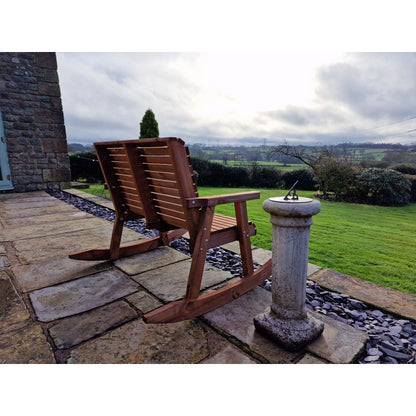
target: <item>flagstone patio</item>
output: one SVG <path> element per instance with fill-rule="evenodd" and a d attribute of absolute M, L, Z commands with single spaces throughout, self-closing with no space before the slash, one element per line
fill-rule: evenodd
<path fill-rule="evenodd" d="M 0 363 L 132 363 L 230 364 L 269 363 L 280 364 L 299 363 L 353 363 L 362 351 L 368 336 L 363 332 L 327 317 L 314 314 L 325 323 L 324 333 L 316 340 L 300 352 L 288 352 L 261 335 L 254 328 L 253 318 L 271 304 L 271 292 L 258 287 L 230 303 L 196 319 L 172 324 L 145 324 L 142 319 L 143 314 L 167 302 L 182 298 L 185 292 L 189 257 L 169 247 L 163 247 L 150 252 L 111 262 L 102 261 L 86 262 L 68 259 L 68 253 L 93 247 L 107 247 L 110 240 L 112 223 L 85 213 L 43 192 L 0 195 Z M 234 278 L 231 274 L 206 264 L 202 287 L 206 290 L 211 290 Z M 318 276 L 318 281 L 337 286 L 337 274 L 309 264 L 308 277 Z M 272 253 L 255 247 L 252 253 L 256 262 L 262 265 Z M 147 237 L 128 229 L 123 232 L 123 244 Z M 400 307 L 406 304 L 409 311 L 414 313 L 414 297 L 401 296 Z M 358 285 L 343 283 L 343 291 L 356 290 Z M 97 197 L 90 197 L 96 203 L 110 204 Z M 365 288 L 359 287 L 360 296 L 365 298 Z M 238 251 L 232 244 L 226 248 Z M 67 190 L 79 195 L 81 191 Z"/>

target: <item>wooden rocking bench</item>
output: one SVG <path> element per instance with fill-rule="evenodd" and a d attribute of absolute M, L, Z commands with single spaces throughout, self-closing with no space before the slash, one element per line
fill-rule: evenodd
<path fill-rule="evenodd" d="M 158 323 L 175 322 L 195 317 L 208 312 L 237 298 L 265 280 L 271 275 L 271 260 L 254 272 L 250 239 L 256 232 L 254 224 L 248 221 L 246 201 L 260 198 L 260 193 L 254 191 L 199 198 L 188 149 L 180 138 L 156 138 L 121 141 L 93 143 L 115 208 L 115 220 L 109 249 L 92 249 L 71 254 L 70 258 L 80 260 L 110 260 L 145 252 L 167 244 L 189 231 L 192 258 L 184 300 L 171 302 L 144 315 L 143 320 L 148 323 Z M 201 284 L 207 249 L 239 240 L 243 271 L 243 278 L 236 282 L 207 294 L 200 294 Z M 145 218 L 147 228 L 159 230 L 159 237 L 149 239 L 132 245 L 120 246 L 124 221 Z M 221 215 L 214 213 L 216 204 L 234 203 L 236 218 Z"/>

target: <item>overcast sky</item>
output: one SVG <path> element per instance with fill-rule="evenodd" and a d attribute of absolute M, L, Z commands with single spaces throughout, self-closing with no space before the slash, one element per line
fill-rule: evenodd
<path fill-rule="evenodd" d="M 58 67 L 68 142 L 90 143 L 94 141 L 138 138 L 140 120 L 149 107 L 153 110 L 159 125 L 160 136 L 178 136 L 189 143 L 234 144 L 253 145 L 257 143 L 275 144 L 285 142 L 319 144 L 362 141 L 416 143 L 416 53 L 217 53 L 57 53 Z"/>
<path fill-rule="evenodd" d="M 316 144 L 366 141 L 416 143 L 416 63 L 413 0 L 382 0 L 364 2 L 360 0 L 255 0 L 212 0 L 205 2 L 190 0 L 138 0 L 62 1 L 57 9 L 56 0 L 22 1 L 2 4 L 1 51 L 57 51 L 58 69 L 68 142 L 88 143 L 104 140 L 138 138 L 140 120 L 149 107 L 153 110 L 159 125 L 160 136 L 179 136 L 188 143 L 235 144 L 275 144 L 284 142 Z M 351 50 L 359 53 L 338 53 Z"/>

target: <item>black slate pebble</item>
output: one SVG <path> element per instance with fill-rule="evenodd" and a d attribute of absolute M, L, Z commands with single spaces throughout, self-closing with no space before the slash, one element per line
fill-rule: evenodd
<path fill-rule="evenodd" d="M 362 302 L 347 295 L 325 290 L 312 281 L 307 280 L 306 293 L 306 307 L 363 331 L 366 331 L 370 338 L 365 347 L 365 353 L 357 362 L 363 364 L 416 364 L 416 322 L 401 318 L 397 318 Z M 230 251 L 217 247 L 209 250 L 207 254 L 207 262 L 231 273 L 236 277 L 242 277 L 242 268 L 240 258 Z M 62 191 L 48 190 L 49 194 L 82 210 L 109 221 L 114 221 L 114 212 L 110 210 Z M 125 222 L 127 227 L 149 237 L 154 237 L 158 235 L 157 230 L 147 230 L 143 220 Z M 170 247 L 189 255 L 189 242 L 184 238 L 180 238 L 171 243 Z M 264 281 L 260 286 L 270 291 L 272 282 L 270 278 Z M 255 264 L 255 268 L 261 267 Z"/>

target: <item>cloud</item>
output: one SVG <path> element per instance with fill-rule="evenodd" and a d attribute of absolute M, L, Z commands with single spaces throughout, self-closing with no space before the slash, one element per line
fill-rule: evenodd
<path fill-rule="evenodd" d="M 164 132 L 171 131 L 175 125 L 192 122 L 188 109 L 194 107 L 194 101 L 198 94 L 198 88 L 186 75 L 194 64 L 194 56 L 188 53 L 185 57 L 180 54 L 126 53 L 58 53 L 58 66 L 67 131 L 68 136 L 75 138 L 118 139 L 139 137 L 139 124 L 147 108 L 152 108 Z"/>
<path fill-rule="evenodd" d="M 268 143 L 286 140 L 309 142 L 371 141 L 391 133 L 403 131 L 407 125 L 396 124 L 395 129 L 376 130 L 379 126 L 400 121 L 415 115 L 416 101 L 416 54 L 407 53 L 314 54 L 265 54 L 131 53 L 58 53 L 58 67 L 68 140 L 85 142 L 136 138 L 139 134 L 139 124 L 147 108 L 152 108 L 158 121 L 160 136 L 176 136 L 195 141 L 208 139 L 229 141 L 267 139 Z M 402 140 L 415 141 L 414 136 L 399 136 Z M 416 126 L 409 124 L 409 130 Z"/>
<path fill-rule="evenodd" d="M 324 100 L 330 100 L 336 104 L 347 107 L 352 113 L 361 118 L 383 121 L 396 121 L 407 116 L 414 115 L 416 106 L 416 54 L 402 53 L 372 53 L 368 54 L 355 54 L 350 56 L 351 61 L 327 66 L 320 69 L 317 76 L 318 80 L 317 95 Z"/>
<path fill-rule="evenodd" d="M 344 61 L 323 65 L 317 70 L 314 80 L 314 96 L 307 105 L 287 105 L 277 109 L 258 113 L 257 119 L 260 124 L 271 126 L 275 133 L 300 141 L 313 140 L 328 142 L 353 141 L 397 141 L 408 142 L 415 141 L 415 135 L 403 136 L 402 132 L 415 127 L 414 119 L 408 119 L 416 114 L 416 54 L 400 53 L 363 53 L 361 54 L 347 54 Z"/>

